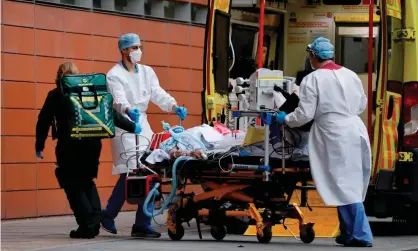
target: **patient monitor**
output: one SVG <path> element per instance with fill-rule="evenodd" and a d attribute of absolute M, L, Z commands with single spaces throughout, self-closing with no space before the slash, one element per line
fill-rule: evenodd
<path fill-rule="evenodd" d="M 254 72 L 249 79 L 238 78 L 236 79 L 230 79 L 230 83 L 232 86 L 232 92 L 228 95 L 232 110 L 251 111 L 276 110 L 283 104 L 283 100 L 279 101 L 278 96 L 283 95 L 278 93 L 275 89 L 280 88 L 285 92 L 291 94 L 295 88 L 295 78 L 283 76 L 283 71 L 266 69 L 267 68 L 261 68 Z M 255 121 L 255 117 L 244 117 L 235 122 L 235 126 L 245 131 L 249 125 L 254 125 Z M 229 120 L 233 120 L 232 116 Z"/>
<path fill-rule="evenodd" d="M 261 68 L 256 71 L 251 75 L 249 79 L 237 78 L 235 82 L 234 91 L 240 103 L 246 103 L 243 108 L 246 110 L 258 111 L 262 110 L 277 109 L 277 105 L 274 100 L 274 88 L 279 87 L 285 91 L 285 92 L 292 93 L 293 89 L 293 83 L 292 78 L 283 78 L 283 71 L 277 70 L 270 70 L 265 68 Z"/>
<path fill-rule="evenodd" d="M 261 68 L 255 72 L 250 76 L 249 98 L 250 110 L 255 110 L 257 111 L 267 109 L 275 109 L 273 93 L 274 91 L 274 86 L 283 87 L 283 72 L 278 70 L 272 70 Z"/>

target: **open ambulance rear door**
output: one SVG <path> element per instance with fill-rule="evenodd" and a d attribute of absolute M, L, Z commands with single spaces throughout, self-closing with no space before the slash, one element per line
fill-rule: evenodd
<path fill-rule="evenodd" d="M 206 29 L 205 40 L 203 83 L 202 103 L 203 109 L 203 123 L 209 123 L 219 115 L 227 102 L 229 74 L 229 66 L 228 53 L 229 43 L 230 21 L 230 14 L 231 0 L 209 0 L 209 6 Z"/>

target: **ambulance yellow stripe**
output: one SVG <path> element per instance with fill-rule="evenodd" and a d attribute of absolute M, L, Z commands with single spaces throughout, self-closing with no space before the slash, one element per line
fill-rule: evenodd
<path fill-rule="evenodd" d="M 401 97 L 398 93 L 386 92 L 386 103 L 385 107 L 384 118 L 387 118 L 388 114 L 388 107 L 389 101 L 392 96 L 393 100 L 393 106 L 392 115 L 390 119 L 386 119 L 383 123 L 382 130 L 383 134 L 382 145 L 382 153 L 381 153 L 379 170 L 394 170 L 396 162 L 397 156 L 398 134 L 397 128 L 399 123 L 400 116 L 401 102 Z"/>

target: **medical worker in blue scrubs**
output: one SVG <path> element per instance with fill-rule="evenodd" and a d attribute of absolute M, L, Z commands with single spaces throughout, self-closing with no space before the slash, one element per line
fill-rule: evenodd
<path fill-rule="evenodd" d="M 166 112 L 175 112 L 183 121 L 187 115 L 187 109 L 177 105 L 176 100 L 161 88 L 156 74 L 152 68 L 143 64 L 139 64 L 142 56 L 142 46 L 140 38 L 137 34 L 129 33 L 121 36 L 118 42 L 118 45 L 122 58 L 107 74 L 107 81 L 108 89 L 114 99 L 114 108 L 121 113 L 128 117 L 133 121 L 138 122 L 142 130 L 139 142 L 140 150 L 145 150 L 148 143 L 146 139 L 151 140 L 153 133 L 149 124 L 146 112 L 150 101 L 157 105 L 161 109 Z M 124 132 L 122 129 L 116 129 L 116 135 L 111 141 L 113 158 L 114 164 L 112 172 L 113 175 L 119 175 L 119 179 L 109 199 L 106 207 L 103 212 L 103 218 L 101 222 L 102 228 L 111 233 L 116 234 L 117 231 L 114 220 L 120 211 L 125 201 L 125 183 L 126 175 L 128 171 L 136 168 L 136 161 L 134 157 L 128 161 L 120 155 L 128 149 L 135 149 L 136 145 L 135 134 L 123 135 L 123 143 L 120 135 Z M 149 237 L 158 238 L 162 235 L 154 230 L 151 225 L 151 219 L 145 215 L 142 209 L 143 205 L 138 205 L 135 223 L 132 227 L 131 237 Z M 147 210 L 151 211 L 152 207 Z"/>
<path fill-rule="evenodd" d="M 328 39 L 320 37 L 307 47 L 312 67 L 316 70 L 304 78 L 300 86 L 299 104 L 295 111 L 289 114 L 280 112 L 276 117 L 280 124 L 286 123 L 290 128 L 299 127 L 314 120 L 309 137 L 309 156 L 312 174 L 317 190 L 326 205 L 332 205 L 337 207 L 340 224 L 340 234 L 336 239 L 337 243 L 345 246 L 372 247 L 373 237 L 363 204 L 366 195 L 371 173 L 371 149 L 367 129 L 359 116 L 366 108 L 367 100 L 361 81 L 355 72 L 333 63 L 334 53 L 334 47 Z"/>

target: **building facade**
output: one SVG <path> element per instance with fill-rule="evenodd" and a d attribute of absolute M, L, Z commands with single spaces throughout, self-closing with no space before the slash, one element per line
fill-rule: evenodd
<path fill-rule="evenodd" d="M 47 141 L 43 161 L 35 157 L 35 128 L 38 114 L 49 90 L 55 87 L 54 81 L 58 65 L 66 60 L 74 62 L 82 73 L 97 72 L 105 73 L 121 58 L 117 46 L 118 37 L 124 33 L 133 32 L 139 34 L 143 43 L 143 63 L 153 67 L 163 88 L 176 98 L 179 104 L 188 107 L 189 117 L 182 123 L 187 128 L 201 123 L 201 92 L 203 88 L 203 62 L 205 25 L 207 12 L 207 0 L 181 0 L 173 1 L 151 0 L 66 0 L 22 1 L 2 0 L 1 96 L 1 149 L 1 218 L 5 219 L 72 214 L 64 193 L 59 187 L 54 175 L 55 143 L 50 137 Z M 104 140 L 99 175 L 97 183 L 102 205 L 106 204 L 117 178 L 111 175 L 112 159 L 109 140 Z M 176 124 L 179 119 L 173 114 L 165 114 L 156 106 L 151 103 L 148 114 L 151 126 L 155 133 L 161 131 L 161 120 Z M 124 211 L 136 208 L 125 204 Z"/>

